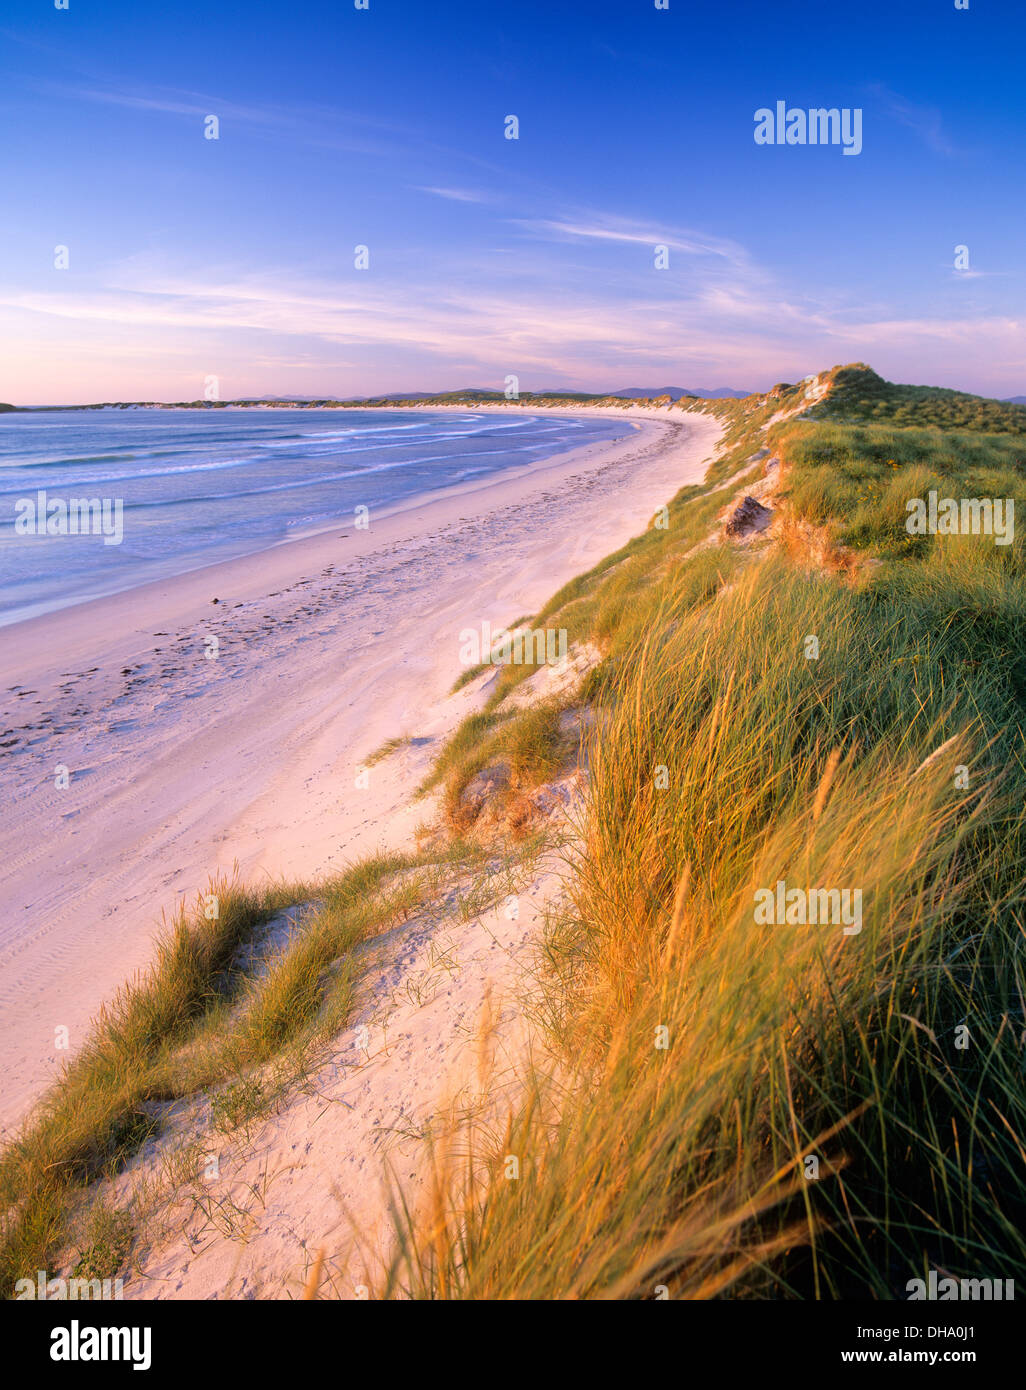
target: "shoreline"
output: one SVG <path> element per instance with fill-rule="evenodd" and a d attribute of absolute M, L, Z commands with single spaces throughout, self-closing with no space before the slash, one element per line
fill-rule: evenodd
<path fill-rule="evenodd" d="M 459 672 L 458 630 L 534 612 L 555 590 L 643 529 L 656 508 L 688 482 L 700 480 L 721 428 L 708 416 L 625 410 L 643 426 L 622 439 L 591 444 L 407 508 L 340 539 L 338 528 L 11 625 L 3 673 L 26 693 L 4 696 L 4 727 L 22 731 L 0 771 L 20 815 L 0 830 L 8 882 L 0 917 L 0 999 L 8 1073 L 0 1119 L 8 1135 L 67 1056 L 54 1048 L 54 1028 L 68 1027 L 72 1055 L 84 1040 L 90 1019 L 118 985 L 148 964 L 160 915 L 200 890 L 212 872 L 313 876 L 368 850 L 407 843 L 424 811 L 408 804 L 409 794 L 447 733 L 470 709 L 472 696 L 447 694 Z M 354 785 L 363 758 L 384 739 L 402 733 L 419 740 L 400 768 L 374 768 L 365 789 Z M 54 768 L 70 768 L 70 786 L 55 787 Z M 204 657 L 210 636 L 221 646 L 216 661 Z"/>
<path fill-rule="evenodd" d="M 0 631 L 88 605 L 159 585 L 172 583 L 186 576 L 260 556 L 268 552 L 314 539 L 340 529 L 355 529 L 347 516 L 341 516 L 334 521 L 256 544 L 255 548 L 205 557 L 198 551 L 193 557 L 195 563 L 186 563 L 185 567 L 147 578 L 131 579 L 119 587 L 80 598 L 70 597 L 34 611 L 11 616 L 0 613 Z M 590 453 L 622 441 L 600 440 L 567 448 L 527 463 L 514 463 L 474 479 L 412 494 L 374 511 L 378 524 L 404 512 L 417 510 L 433 502 L 480 490 L 559 465 L 574 456 L 588 457 Z M 373 407 L 385 414 L 392 410 L 403 415 L 422 408 L 450 414 L 461 413 L 456 407 Z M 594 419 L 608 419 L 608 413 L 598 410 L 585 412 Z M 548 413 L 574 415 L 576 411 L 550 408 Z M 635 431 L 643 429 L 643 424 L 636 418 L 633 422 Z M 500 413 L 517 408 L 501 407 Z M 631 437 L 629 429 L 622 438 Z M 0 667 L 0 676 L 7 673 Z"/>
<path fill-rule="evenodd" d="M 541 474 L 576 464 L 602 465 L 606 451 L 613 451 L 644 433 L 646 423 L 666 416 L 639 408 L 632 418 L 637 428 L 619 439 L 596 441 L 552 454 L 526 465 L 513 464 L 495 473 L 408 497 L 376 513 L 370 529 L 360 532 L 346 518 L 295 536 L 282 538 L 238 554 L 214 558 L 174 573 L 149 579 L 103 594 L 98 594 L 0 624 L 0 632 L 28 643 L 29 653 L 36 644 L 30 625 L 38 625 L 41 640 L 62 640 L 61 620 L 74 611 L 86 620 L 123 622 L 123 614 L 115 613 L 114 604 L 126 605 L 137 596 L 142 603 L 165 600 L 176 587 L 184 605 L 202 601 L 203 575 L 214 581 L 220 578 L 225 589 L 237 581 L 249 597 L 255 597 L 261 583 L 261 561 L 268 557 L 289 554 L 299 547 L 311 547 L 305 563 L 313 566 L 321 562 L 320 546 L 315 555 L 313 545 L 341 531 L 357 553 L 364 554 L 405 533 L 401 524 L 390 523 L 414 513 L 413 526 L 438 524 L 428 510 L 467 495 L 506 488 Z M 16 661 L 7 659 L 4 644 L 0 644 L 0 695 L 6 693 L 3 681 L 26 670 L 24 649 Z M 279 582 L 285 582 L 290 562 L 282 560 L 271 567 Z M 452 407 L 425 407 L 414 408 L 450 412 Z M 483 407 L 502 410 L 506 407 Z"/>

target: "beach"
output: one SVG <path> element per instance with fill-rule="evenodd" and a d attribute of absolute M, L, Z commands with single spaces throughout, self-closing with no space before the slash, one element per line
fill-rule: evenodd
<path fill-rule="evenodd" d="M 210 875 L 238 870 L 245 879 L 322 874 L 374 848 L 408 845 L 425 812 L 409 798 L 444 738 L 472 706 L 467 694 L 448 694 L 459 673 L 460 630 L 505 624 L 536 611 L 561 585 L 644 529 L 656 509 L 683 486 L 701 480 L 721 428 L 706 416 L 632 407 L 622 412 L 636 427 L 628 437 L 579 449 L 497 478 L 480 479 L 412 503 L 363 529 L 343 527 L 12 625 L 4 630 L 0 670 L 4 742 L 0 781 L 12 811 L 0 829 L 5 888 L 0 916 L 0 1035 L 6 1063 L 0 1121 L 7 1136 L 87 1034 L 89 1021 L 119 985 L 148 965 L 161 918 L 204 887 Z M 414 740 L 401 758 L 361 771 L 364 759 L 385 740 L 403 734 Z"/>

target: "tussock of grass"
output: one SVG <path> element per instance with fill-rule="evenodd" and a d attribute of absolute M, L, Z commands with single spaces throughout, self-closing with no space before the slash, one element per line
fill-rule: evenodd
<path fill-rule="evenodd" d="M 483 662 L 466 668 L 461 673 L 450 689 L 449 694 L 453 695 L 491 668 L 489 663 Z"/>
<path fill-rule="evenodd" d="M 0 1207 L 4 1212 L 0 1250 L 0 1287 L 7 1291 L 26 1270 L 44 1268 L 65 1237 L 69 1210 L 81 1188 L 121 1170 L 146 1141 L 158 1133 L 160 1104 L 196 1094 L 231 1077 L 237 1078 L 214 1104 L 214 1122 L 223 1127 L 257 1112 L 261 1086 L 244 1073 L 291 1048 L 295 1055 L 342 1026 L 353 1000 L 356 946 L 407 914 L 422 899 L 428 880 L 410 877 L 389 883 L 418 862 L 404 855 L 378 855 L 318 884 L 282 883 L 250 890 L 235 880 L 212 883 L 191 914 L 182 910 L 157 943 L 154 964 L 143 978 L 123 988 L 100 1014 L 90 1037 L 0 1159 Z M 241 964 L 259 929 L 302 901 L 311 904 L 293 924 L 289 938 L 254 974 Z"/>
<path fill-rule="evenodd" d="M 90 1214 L 84 1243 L 71 1267 L 71 1278 L 102 1281 L 115 1278 L 124 1265 L 130 1249 L 134 1233 L 132 1219 L 127 1212 L 113 1208 L 103 1203 L 97 1203 Z"/>
<path fill-rule="evenodd" d="M 387 923 L 402 921 L 425 900 L 425 881 L 414 877 L 382 891 L 380 878 L 402 866 L 399 861 L 388 861 L 380 872 L 351 875 L 326 890 L 310 922 L 304 922 L 293 938 L 279 949 L 244 1010 L 237 1038 L 238 1047 L 246 1061 L 265 1061 L 287 1042 L 294 1042 L 315 1020 L 323 1033 L 336 1032 L 348 1015 L 353 999 L 356 976 L 355 949 Z M 323 1015 L 326 1002 L 330 1004 L 327 1018 Z"/>
<path fill-rule="evenodd" d="M 464 773 L 479 753 L 484 739 L 491 734 L 508 716 L 499 715 L 495 710 L 471 713 L 460 724 L 440 752 L 427 776 L 418 790 L 423 794 L 454 778 L 463 777 L 463 785 L 474 772 Z"/>
<path fill-rule="evenodd" d="M 563 729 L 561 719 L 565 706 L 559 701 L 547 701 L 521 710 L 501 711 L 487 708 L 466 717 L 443 748 L 420 789 L 421 793 L 442 785 L 441 811 L 448 829 L 456 835 L 465 832 L 473 821 L 463 801 L 464 793 L 475 775 L 489 768 L 502 769 L 507 792 L 516 792 L 542 785 L 568 763 L 578 750 L 578 741 Z"/>
<path fill-rule="evenodd" d="M 365 767 L 374 766 L 400 749 L 410 744 L 412 740 L 409 735 L 393 736 L 386 740 L 366 757 L 362 762 Z"/>
<path fill-rule="evenodd" d="M 515 788 L 540 785 L 554 775 L 562 763 L 565 742 L 561 724 L 561 708 L 557 703 L 543 703 L 524 710 L 503 729 L 497 751 L 508 760 L 511 784 Z"/>

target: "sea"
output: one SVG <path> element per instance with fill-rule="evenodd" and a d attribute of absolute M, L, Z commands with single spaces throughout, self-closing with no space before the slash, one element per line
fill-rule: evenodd
<path fill-rule="evenodd" d="M 215 409 L 112 408 L 0 414 L 0 626 L 236 556 L 253 553 L 342 524 L 369 523 L 445 488 L 520 470 L 542 459 L 589 443 L 612 440 L 632 432 L 629 420 L 564 417 L 524 410 L 508 415 L 453 411 L 225 408 Z M 70 507 L 73 499 L 99 505 Z"/>

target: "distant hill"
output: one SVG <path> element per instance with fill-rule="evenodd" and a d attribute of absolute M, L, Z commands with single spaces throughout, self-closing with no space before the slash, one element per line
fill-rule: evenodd
<path fill-rule="evenodd" d="M 719 398 L 742 399 L 752 393 L 728 387 L 712 388 L 681 388 L 672 386 L 660 388 L 631 387 L 609 392 L 592 392 L 553 388 L 520 394 L 528 396 L 592 399 L 611 398 L 636 399 L 668 396 L 676 401 L 685 396 L 692 396 L 706 399 Z M 464 388 L 449 391 L 427 392 L 395 392 L 377 396 L 329 397 L 322 395 L 266 395 L 241 398 L 256 403 L 310 402 L 328 399 L 339 399 L 348 402 L 365 400 L 388 401 L 428 400 L 461 398 L 504 399 L 503 393 L 493 388 Z"/>
<path fill-rule="evenodd" d="M 743 399 L 753 393 L 728 387 L 710 388 L 680 388 L 676 387 L 648 388 L 625 388 L 608 393 L 611 396 L 623 398 L 656 398 L 669 395 L 675 401 L 685 396 L 691 396 L 708 399 L 719 398 Z"/>
<path fill-rule="evenodd" d="M 1022 395 L 1010 398 L 1004 398 L 1005 403 L 1010 404 L 1026 405 L 1026 395 Z"/>
<path fill-rule="evenodd" d="M 360 397 L 346 398 L 351 400 L 368 399 L 391 401 L 418 399 L 428 400 L 455 397 L 493 398 L 494 397 L 503 398 L 503 393 L 492 388 L 465 388 L 460 390 L 448 391 L 412 393 L 396 392 L 381 396 L 373 397 Z"/>
<path fill-rule="evenodd" d="M 240 402 L 251 403 L 273 403 L 296 402 L 300 401 L 309 402 L 326 399 L 323 395 L 266 395 L 239 398 Z"/>
<path fill-rule="evenodd" d="M 632 399 L 655 398 L 667 396 L 676 401 L 685 396 L 691 396 L 708 399 L 715 398 L 742 399 L 752 393 L 727 387 L 713 388 L 682 388 L 670 386 L 659 388 L 630 387 L 608 392 L 592 392 L 559 388 L 544 388 L 534 392 L 521 392 L 521 396 L 530 396 L 591 399 L 614 398 Z M 497 397 L 502 398 L 502 392 L 481 388 L 467 388 L 462 390 L 430 393 L 415 393 L 418 399 L 434 399 L 444 397 L 465 396 L 486 398 Z M 407 400 L 413 398 L 410 393 L 393 393 L 389 395 L 373 398 L 380 400 Z"/>

